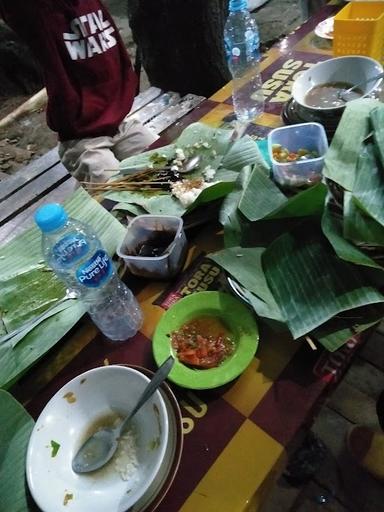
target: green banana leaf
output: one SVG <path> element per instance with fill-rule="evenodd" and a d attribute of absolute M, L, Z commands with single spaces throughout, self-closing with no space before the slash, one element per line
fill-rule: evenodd
<path fill-rule="evenodd" d="M 219 220 L 224 229 L 224 243 L 225 247 L 229 247 L 241 245 L 244 231 L 249 223 L 247 219 L 244 218 L 238 209 L 239 202 L 240 202 L 245 190 L 247 189 L 251 174 L 251 168 L 247 165 L 239 174 L 238 178 L 235 183 L 234 190 L 227 195 L 223 202 L 219 215 Z"/>
<path fill-rule="evenodd" d="M 350 242 L 343 237 L 343 218 L 332 211 L 328 201 L 326 207 L 324 210 L 321 222 L 321 227 L 324 234 L 332 246 L 338 257 L 348 262 L 358 265 L 371 267 L 382 270 L 381 266 Z"/>
<path fill-rule="evenodd" d="M 285 196 L 269 177 L 264 168 L 255 164 L 250 179 L 240 199 L 238 208 L 243 215 L 251 221 L 256 221 L 264 218 L 275 210 L 287 201 Z"/>
<path fill-rule="evenodd" d="M 327 194 L 327 186 L 323 183 L 318 183 L 309 188 L 301 191 L 288 198 L 286 202 L 284 203 L 270 214 L 268 215 L 267 219 L 283 219 L 285 218 L 321 216 L 324 209 L 324 205 Z"/>
<path fill-rule="evenodd" d="M 358 160 L 355 183 L 353 189 L 353 195 L 357 203 L 362 210 L 380 224 L 384 226 L 384 170 L 377 155 L 375 146 L 370 142 L 362 152 Z"/>
<path fill-rule="evenodd" d="M 253 248 L 231 247 L 209 255 L 209 258 L 213 260 L 237 280 L 250 294 L 245 294 L 247 299 L 251 302 L 255 311 L 259 316 L 283 322 L 283 318 L 282 313 L 275 300 L 268 286 L 262 267 L 262 255 L 265 250 L 264 248 Z"/>
<path fill-rule="evenodd" d="M 370 114 L 371 122 L 373 130 L 373 137 L 377 148 L 381 163 L 381 166 L 384 167 L 384 109 L 382 105 L 372 110 Z"/>
<path fill-rule="evenodd" d="M 366 283 L 363 275 L 358 272 L 357 268 L 340 259 L 334 254 L 327 241 L 317 230 L 316 225 L 309 224 L 306 228 L 302 227 L 279 237 L 266 249 L 262 256 L 262 264 L 268 285 L 279 307 L 282 311 L 294 339 L 297 339 L 309 333 L 340 313 L 374 304 L 384 303 L 384 297 L 378 290 Z"/>
<path fill-rule="evenodd" d="M 378 246 L 376 247 L 384 246 L 384 226 L 375 221 L 372 217 L 368 216 L 365 212 L 360 209 L 352 193 L 346 192 L 344 194 L 344 219 L 343 234 L 345 238 L 352 241 L 357 244 L 365 245 Z"/>
<path fill-rule="evenodd" d="M 270 170 L 269 166 L 265 160 L 259 146 L 262 146 L 261 141 L 255 142 L 252 138 L 246 135 L 235 141 L 232 146 L 230 146 L 228 151 L 224 156 L 222 162 L 223 167 L 237 171 L 241 171 L 243 167 L 251 163 L 264 170 L 265 174 L 269 174 Z"/>
<path fill-rule="evenodd" d="M 37 315 L 53 305 L 66 294 L 65 286 L 56 278 L 54 273 L 44 265 L 32 269 L 28 269 L 24 272 L 13 276 L 5 281 L 0 279 L 0 308 L 3 322 L 7 332 L 10 332 L 27 321 L 33 315 Z M 44 287 L 41 286 L 44 281 Z"/>
<path fill-rule="evenodd" d="M 76 323 L 83 315 L 85 311 L 84 306 L 78 301 L 69 301 L 63 310 L 47 319 L 33 329 L 13 347 L 12 339 L 0 344 L 0 387 L 7 388 L 26 370 L 59 341 Z M 42 267 L 41 238 L 41 231 L 36 227 L 32 227 L 0 249 L 0 294 L 4 292 L 1 284 L 10 283 L 17 288 L 17 276 L 22 275 L 21 284 L 26 288 L 29 274 L 33 283 Z M 125 233 L 125 228 L 84 190 L 79 188 L 64 204 L 69 215 L 91 225 L 99 236 L 106 250 L 112 255 L 123 238 Z M 42 310 L 42 302 L 46 308 L 51 306 L 52 300 L 47 305 L 44 293 L 48 274 L 53 281 L 54 277 L 50 273 L 40 272 L 40 279 L 32 287 L 36 292 L 34 301 L 29 304 L 25 302 L 25 314 L 23 319 L 33 318 L 37 312 Z M 16 309 L 20 311 L 16 297 L 11 301 Z M 17 294 L 21 302 L 25 300 Z M 9 294 L 8 286 L 5 290 Z M 37 291 L 40 285 L 41 291 Z"/>
<path fill-rule="evenodd" d="M 14 399 L 8 392 L 0 389 L 0 455 L 1 467 L 0 490 L 0 510 L 11 512 L 27 512 L 30 510 L 28 503 L 25 475 L 25 465 L 28 442 L 35 423 L 32 418 L 22 406 L 19 402 Z"/>
<path fill-rule="evenodd" d="M 371 127 L 370 114 L 372 110 L 378 107 L 378 101 L 373 99 L 361 99 L 348 103 L 342 116 L 325 157 L 325 164 L 323 170 L 323 176 L 338 184 L 348 191 L 352 191 L 354 187 L 356 168 L 357 163 L 363 142 L 371 132 Z"/>
<path fill-rule="evenodd" d="M 337 318 L 333 319 L 312 331 L 310 336 L 317 342 L 321 344 L 326 349 L 331 352 L 339 349 L 349 340 L 355 336 L 374 326 L 376 324 L 382 319 L 383 313 L 382 309 L 366 307 L 364 310 L 364 317 L 358 317 L 354 322 L 353 318 Z M 353 315 L 353 312 L 348 312 L 348 315 Z"/>
<path fill-rule="evenodd" d="M 117 203 L 112 209 L 112 213 L 118 211 L 120 212 L 123 211 L 134 216 L 136 216 L 141 215 L 146 213 L 146 210 L 138 205 L 125 203 Z"/>
<path fill-rule="evenodd" d="M 200 177 L 207 165 L 216 170 L 213 184 L 202 191 L 194 203 L 187 208 L 183 207 L 179 200 L 172 196 L 170 192 L 161 190 L 153 192 L 109 191 L 105 193 L 104 197 L 121 204 L 132 205 L 131 212 L 137 208 L 151 214 L 164 214 L 182 216 L 202 204 L 214 201 L 226 196 L 232 191 L 239 172 L 244 166 L 259 162 L 266 165 L 256 144 L 248 135 L 236 141 L 232 141 L 233 131 L 213 128 L 201 123 L 194 123 L 185 129 L 175 143 L 159 149 L 149 151 L 140 155 L 136 155 L 124 160 L 120 164 L 120 170 L 121 174 L 131 173 L 135 170 L 147 167 L 153 163 L 154 157 L 167 159 L 175 157 L 177 148 L 183 149 L 186 155 L 197 154 L 201 157 L 199 168 L 189 174 L 187 178 Z"/>

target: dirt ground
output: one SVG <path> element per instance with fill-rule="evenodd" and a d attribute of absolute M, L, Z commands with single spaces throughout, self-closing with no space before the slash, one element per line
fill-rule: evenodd
<path fill-rule="evenodd" d="M 0 128 L 0 173 L 12 174 L 31 161 L 56 146 L 57 142 L 56 134 L 49 129 L 46 124 L 44 108 L 38 108 L 21 117 L 4 128 Z M 260 31 L 261 41 L 264 46 L 268 47 L 277 39 L 293 30 L 304 21 L 304 15 L 303 8 L 304 0 L 270 0 L 254 12 Z M 104 0 L 113 16 L 130 54 L 134 59 L 135 51 L 135 46 L 126 16 L 126 2 L 122 0 Z M 31 97 L 31 93 L 20 91 L 15 85 L 15 92 L 0 97 L 0 120 Z M 141 81 L 141 90 L 145 90 L 150 85 L 144 72 L 142 72 Z M 1 90 L 1 79 L 3 75 L 0 63 L 0 92 Z M 37 92 L 38 88 L 31 92 Z"/>

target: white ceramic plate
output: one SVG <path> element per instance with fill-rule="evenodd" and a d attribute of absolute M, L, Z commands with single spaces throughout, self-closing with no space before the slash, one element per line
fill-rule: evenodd
<path fill-rule="evenodd" d="M 333 39 L 334 21 L 334 17 L 331 17 L 324 20 L 317 25 L 314 31 L 315 33 L 318 37 L 327 39 L 331 40 Z"/>
<path fill-rule="evenodd" d="M 35 424 L 28 447 L 26 466 L 28 486 L 35 501 L 43 512 L 86 512 L 124 512 L 138 502 L 150 488 L 162 467 L 168 444 L 168 435 L 169 431 L 167 409 L 161 394 L 157 391 L 138 412 L 132 422 L 136 424 L 137 438 L 137 455 L 140 465 L 135 472 L 127 481 L 123 481 L 115 469 L 113 461 L 98 471 L 88 474 L 78 475 L 72 471 L 71 462 L 80 442 L 80 438 L 90 426 L 90 420 L 97 418 L 109 411 L 121 411 L 124 415 L 133 408 L 134 404 L 149 380 L 143 373 L 133 369 L 114 365 L 92 369 L 80 375 L 63 386 L 46 405 Z M 52 442 L 60 444 L 57 454 L 53 452 Z M 154 441 L 159 442 L 159 447 L 156 451 L 152 447 Z"/>
<path fill-rule="evenodd" d="M 143 496 L 128 512 L 153 512 L 165 497 L 176 475 L 179 466 L 182 453 L 183 443 L 181 412 L 177 401 L 169 386 L 163 382 L 160 392 L 164 400 L 167 410 L 169 422 L 169 428 L 168 443 L 162 465 L 157 476 L 149 488 Z M 142 367 L 130 366 L 151 378 L 153 372 Z"/>

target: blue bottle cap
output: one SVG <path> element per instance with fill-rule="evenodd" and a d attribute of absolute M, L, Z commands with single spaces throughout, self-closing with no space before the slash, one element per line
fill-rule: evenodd
<path fill-rule="evenodd" d="M 57 229 L 64 225 L 68 218 L 67 214 L 63 207 L 59 204 L 55 203 L 50 203 L 40 207 L 36 212 L 34 216 L 35 221 L 39 228 L 44 232 L 49 232 Z"/>
<path fill-rule="evenodd" d="M 229 7 L 229 11 L 231 12 L 235 12 L 239 11 L 246 10 L 248 9 L 248 5 L 247 0 L 230 0 Z"/>

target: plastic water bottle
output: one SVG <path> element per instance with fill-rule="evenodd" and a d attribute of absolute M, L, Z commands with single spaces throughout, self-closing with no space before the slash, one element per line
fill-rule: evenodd
<path fill-rule="evenodd" d="M 102 332 L 106 336 L 112 340 L 125 340 L 133 336 L 138 330 L 142 323 L 142 314 L 139 306 L 131 291 L 120 279 L 116 273 L 111 259 L 90 226 L 69 217 L 62 206 L 52 202 L 41 207 L 35 212 L 35 221 L 43 233 L 42 242 L 42 249 L 45 260 L 67 287 L 76 291 L 85 305 L 93 321 Z"/>
<path fill-rule="evenodd" d="M 254 119 L 264 111 L 264 99 L 262 89 L 262 82 L 259 63 L 260 59 L 259 47 L 260 43 L 258 29 L 255 21 L 251 16 L 248 10 L 247 4 L 247 0 L 230 0 L 229 7 L 229 15 L 224 28 L 224 39 L 228 64 L 233 80 L 233 91 L 232 95 L 235 114 L 238 120 L 243 123 L 248 123 Z"/>

